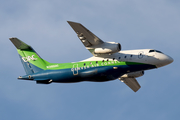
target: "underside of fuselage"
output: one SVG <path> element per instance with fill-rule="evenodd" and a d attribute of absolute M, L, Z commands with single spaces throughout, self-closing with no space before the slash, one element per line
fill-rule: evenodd
<path fill-rule="evenodd" d="M 59 73 L 61 74 L 56 73 L 56 75 L 52 74 L 54 75 L 48 74 L 53 78 L 51 79 L 55 82 L 67 83 L 65 82 L 77 82 L 86 81 L 99 82 L 103 82 L 117 79 L 118 78 L 124 74 L 137 71 L 141 71 L 150 69 L 157 68 L 153 65 L 141 64 L 143 65 L 129 65 L 111 66 L 106 66 L 90 68 L 85 70 L 79 70 L 77 74 L 75 76 L 70 69 L 64 70 L 60 70 Z"/>

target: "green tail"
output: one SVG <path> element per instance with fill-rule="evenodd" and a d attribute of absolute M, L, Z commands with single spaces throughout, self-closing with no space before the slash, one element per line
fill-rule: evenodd
<path fill-rule="evenodd" d="M 33 48 L 20 40 L 16 38 L 10 38 L 11 41 L 15 46 L 16 47 L 20 57 L 21 61 L 26 72 L 26 74 L 31 74 L 39 72 L 47 69 L 46 66 L 50 64 L 50 63 L 44 60 L 37 54 Z"/>

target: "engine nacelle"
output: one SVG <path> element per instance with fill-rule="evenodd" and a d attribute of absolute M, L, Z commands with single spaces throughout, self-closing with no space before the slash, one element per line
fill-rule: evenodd
<path fill-rule="evenodd" d="M 144 71 L 136 71 L 138 72 L 133 72 L 125 74 L 122 76 L 120 77 L 123 78 L 135 78 L 140 77 L 144 75 Z"/>
<path fill-rule="evenodd" d="M 119 52 L 121 50 L 121 46 L 120 43 L 108 42 L 110 43 L 105 43 L 101 46 L 99 47 L 101 48 L 95 48 L 94 53 L 97 54 L 109 54 Z"/>

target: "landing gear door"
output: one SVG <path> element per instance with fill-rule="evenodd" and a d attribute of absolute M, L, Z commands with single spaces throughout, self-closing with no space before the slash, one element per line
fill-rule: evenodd
<path fill-rule="evenodd" d="M 78 75 L 78 64 L 74 64 L 73 67 L 73 75 Z"/>

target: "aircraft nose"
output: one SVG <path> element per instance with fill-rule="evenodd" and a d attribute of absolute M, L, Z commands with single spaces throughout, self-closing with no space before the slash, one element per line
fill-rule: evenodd
<path fill-rule="evenodd" d="M 170 57 L 170 56 L 163 54 L 162 54 L 158 56 L 158 58 L 160 61 L 158 65 L 156 66 L 161 67 L 167 65 L 173 62 L 174 61 L 173 58 Z"/>
<path fill-rule="evenodd" d="M 168 64 L 172 63 L 174 61 L 173 58 L 172 58 L 169 56 L 168 55 L 166 60 Z"/>

